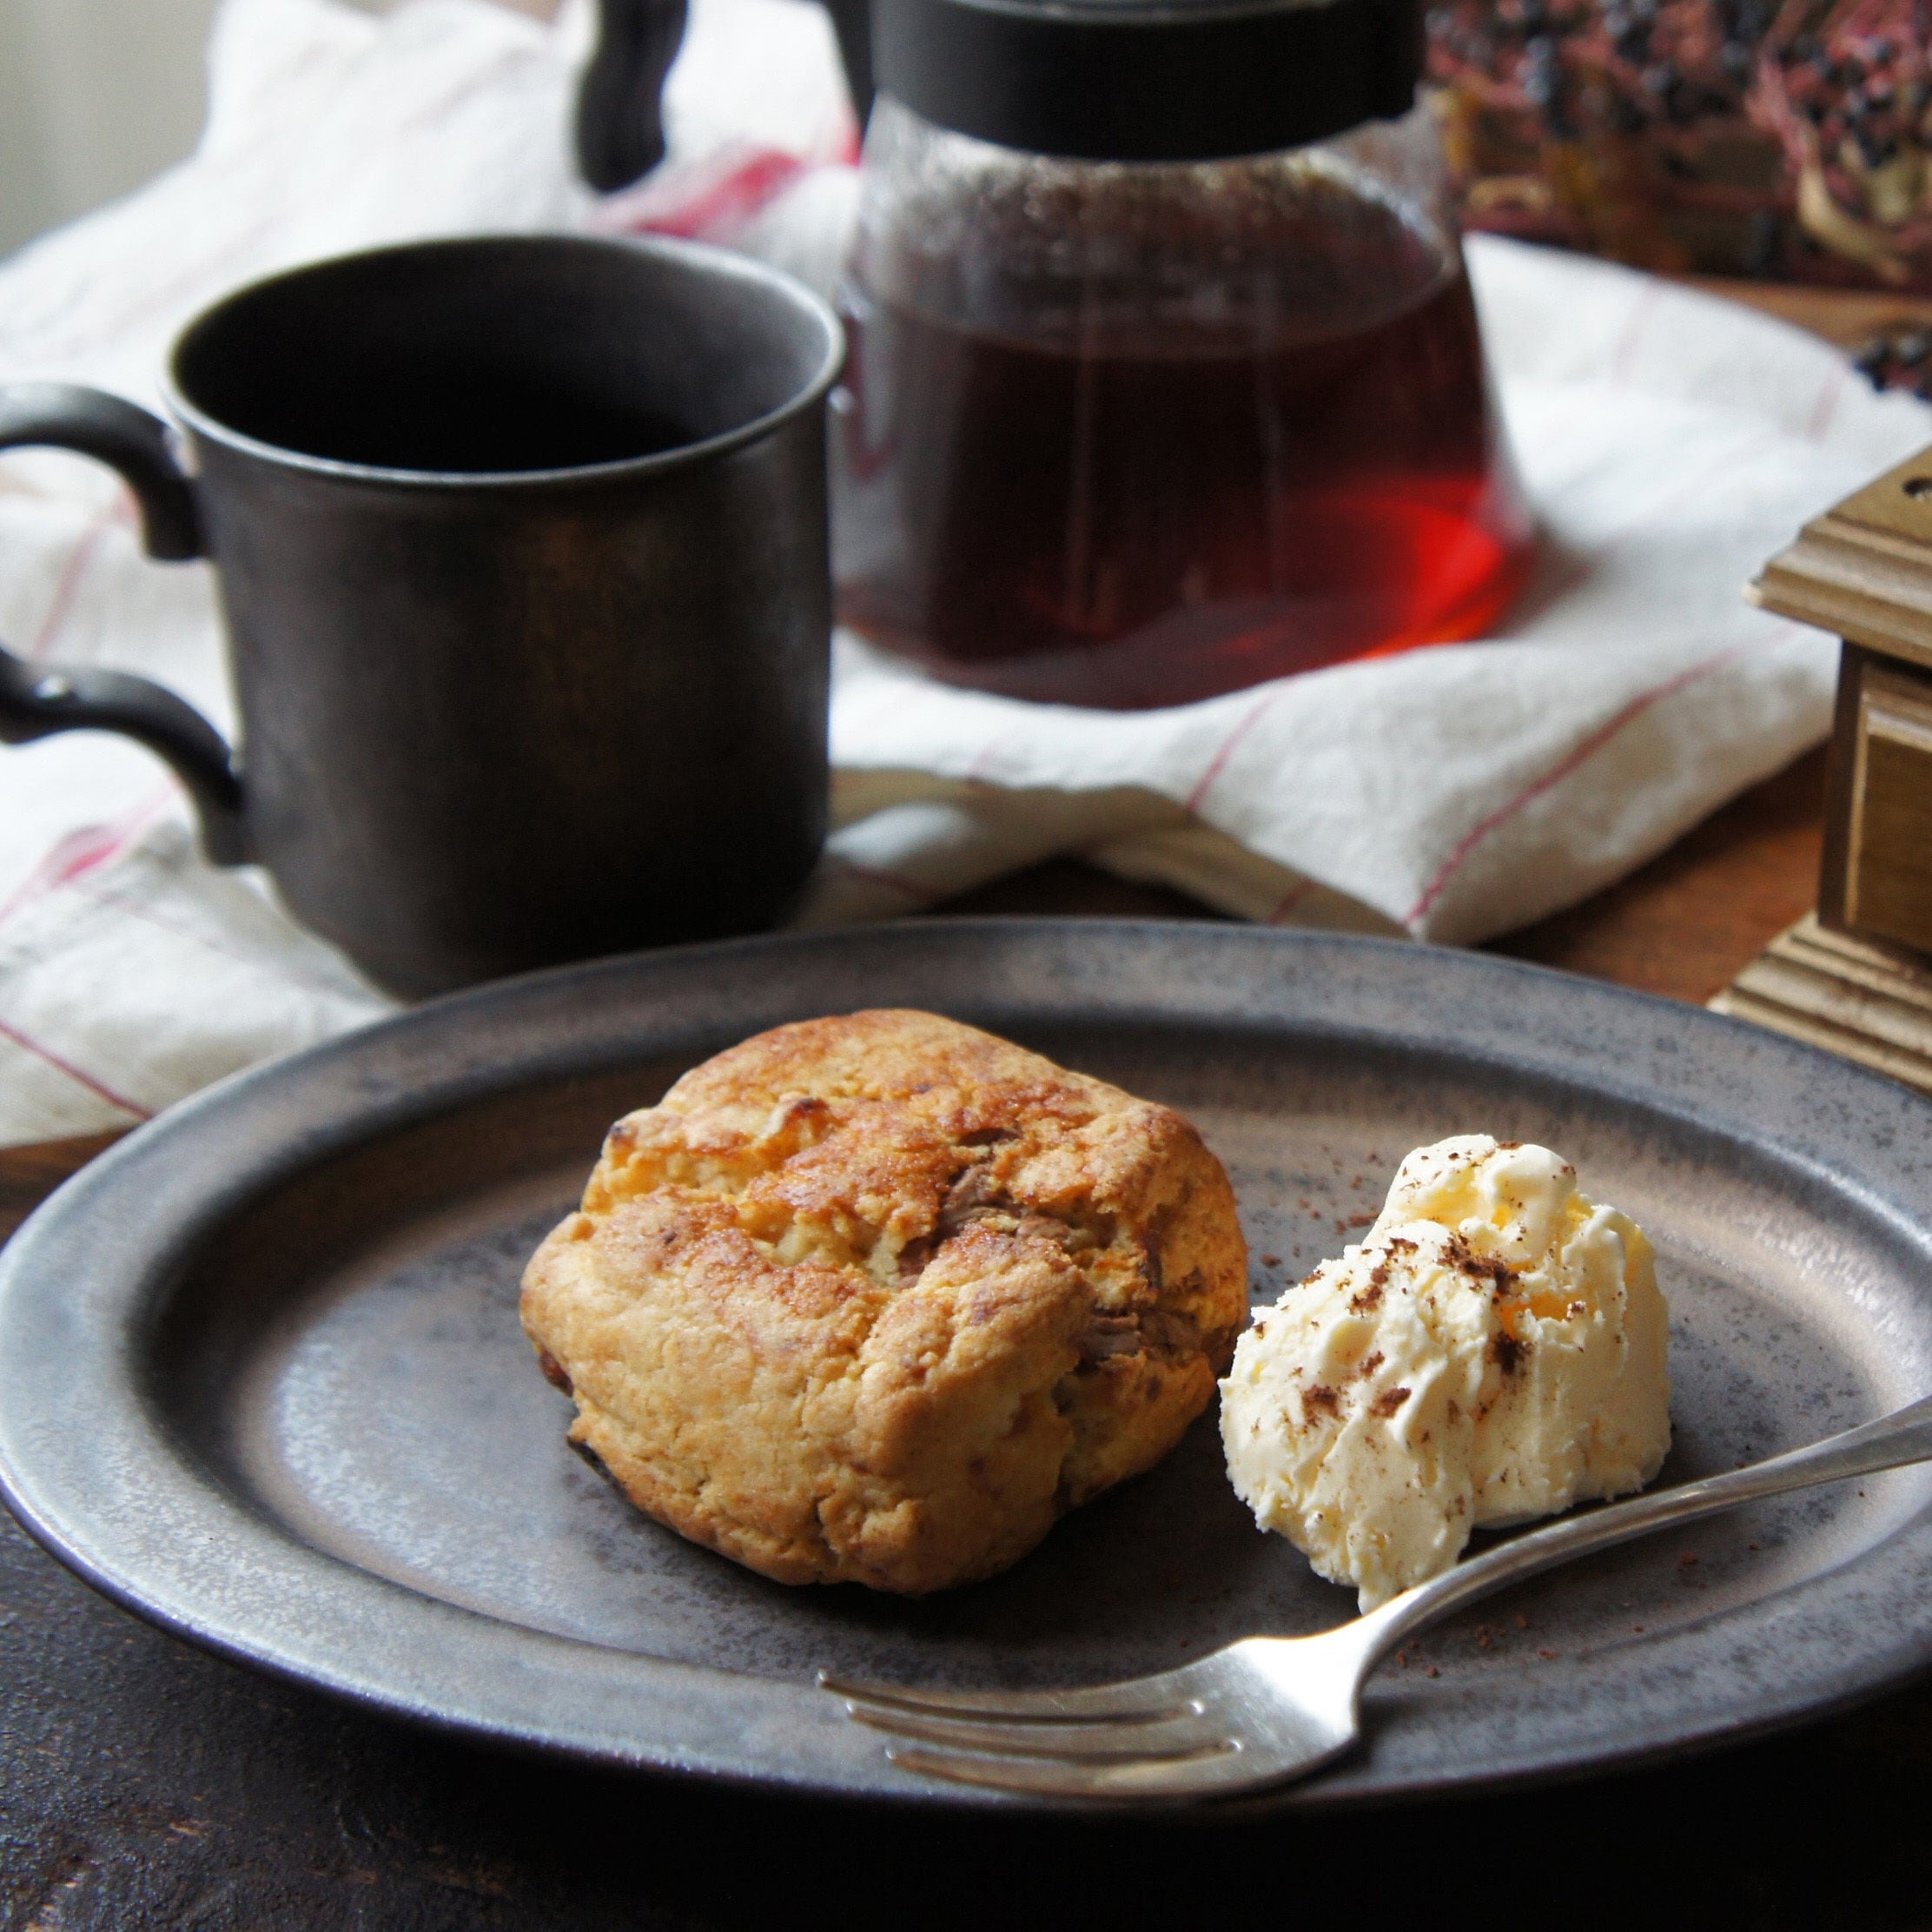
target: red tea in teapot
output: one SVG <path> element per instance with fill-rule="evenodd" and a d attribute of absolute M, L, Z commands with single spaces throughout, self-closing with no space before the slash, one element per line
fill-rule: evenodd
<path fill-rule="evenodd" d="M 1298 203 L 1274 239 L 1294 271 L 1267 284 L 1282 301 L 1231 313 L 1184 294 L 1157 314 L 1038 308 L 1022 335 L 971 325 L 912 290 L 847 298 L 850 360 L 835 421 L 839 615 L 856 630 L 949 679 L 1026 698 L 1121 708 L 1185 702 L 1305 669 L 1483 632 L 1520 583 L 1529 526 L 1497 427 L 1469 287 L 1453 253 L 1432 252 L 1393 208 L 1352 198 L 1345 222 L 1315 223 L 1325 261 L 1309 256 L 1311 209 Z"/>

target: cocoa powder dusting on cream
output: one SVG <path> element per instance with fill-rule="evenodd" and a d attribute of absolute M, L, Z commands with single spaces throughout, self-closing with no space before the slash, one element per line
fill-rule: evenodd
<path fill-rule="evenodd" d="M 1313 1413 L 1320 1411 L 1333 1418 L 1339 1414 L 1339 1395 L 1333 1388 L 1327 1385 L 1315 1384 L 1302 1392 L 1302 1402 L 1305 1421 L 1310 1420 Z"/>

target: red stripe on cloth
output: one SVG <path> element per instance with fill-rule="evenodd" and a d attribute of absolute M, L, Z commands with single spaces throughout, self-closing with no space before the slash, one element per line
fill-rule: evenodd
<path fill-rule="evenodd" d="M 1577 770 L 1647 710 L 1742 656 L 1747 647 L 1740 645 L 1718 653 L 1636 697 L 1543 774 L 1478 822 L 1459 841 L 1403 921 L 1412 928 L 1432 908 L 1449 882 L 1473 850 L 1496 830 Z"/>
<path fill-rule="evenodd" d="M 647 232 L 688 239 L 728 235 L 740 230 L 806 171 L 806 165 L 797 155 L 777 149 L 758 149 L 746 155 L 722 175 L 696 185 L 685 199 L 669 199 L 667 205 L 646 208 L 629 227 L 635 232 Z"/>
<path fill-rule="evenodd" d="M 109 528 L 126 519 L 129 513 L 129 502 L 124 491 L 117 494 L 115 503 L 93 519 L 72 546 L 41 625 L 26 654 L 30 663 L 45 663 L 71 612 L 77 591 L 101 540 Z"/>
<path fill-rule="evenodd" d="M 85 302 L 77 305 L 86 314 L 88 321 L 49 348 L 36 347 L 36 360 L 48 363 L 77 361 L 101 347 L 186 305 L 202 306 L 209 287 L 245 280 L 245 269 L 255 249 L 282 229 L 291 218 L 288 209 L 277 209 L 224 242 L 208 255 L 194 261 L 169 280 L 148 285 L 117 311 Z"/>
<path fill-rule="evenodd" d="M 1222 741 L 1186 800 L 1187 810 L 1195 811 L 1221 774 L 1234 751 L 1279 694 L 1271 691 L 1254 705 Z"/>
<path fill-rule="evenodd" d="M 542 56 L 538 50 L 526 46 L 507 49 L 460 80 L 443 94 L 393 123 L 387 132 L 393 136 L 408 136 L 437 129 L 437 124 L 456 109 L 492 87 L 505 75 Z"/>
<path fill-rule="evenodd" d="M 153 1118 L 152 1111 L 129 1100 L 50 1049 L 1 1020 L 0 1035 L 116 1108 L 143 1121 Z"/>
<path fill-rule="evenodd" d="M 1828 432 L 1846 382 L 1850 374 L 1850 365 L 1842 362 L 1829 375 L 1822 388 L 1806 430 L 1808 440 L 1821 442 Z"/>
<path fill-rule="evenodd" d="M 110 861 L 128 848 L 175 797 L 177 786 L 170 781 L 111 825 L 85 827 L 62 838 L 49 849 L 25 879 L 0 906 L 0 924 L 35 898 L 66 885 Z"/>
<path fill-rule="evenodd" d="M 178 937 L 202 949 L 261 973 L 272 973 L 275 977 L 305 986 L 325 995 L 339 995 L 341 989 L 283 959 L 268 963 L 214 936 L 110 890 L 90 887 L 76 882 L 76 890 L 95 904 Z"/>
<path fill-rule="evenodd" d="M 1272 925 L 1282 923 L 1292 911 L 1313 890 L 1315 882 L 1309 878 L 1304 878 L 1287 892 L 1268 915 L 1266 923 Z"/>

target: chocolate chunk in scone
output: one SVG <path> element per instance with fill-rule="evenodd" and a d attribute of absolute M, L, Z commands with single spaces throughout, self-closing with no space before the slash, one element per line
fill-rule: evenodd
<path fill-rule="evenodd" d="M 916 1595 L 992 1575 L 1035 1547 L 1061 1513 L 1158 1461 L 1209 1401 L 1246 1310 L 1246 1252 L 1227 1174 L 1184 1117 L 979 1031 L 926 1013 L 887 1009 L 784 1026 L 718 1055 L 612 1128 L 578 1211 L 552 1231 L 526 1271 L 521 1316 L 544 1371 L 578 1403 L 572 1440 L 591 1449 L 637 1506 L 687 1536 L 782 1582 L 850 1581 Z"/>

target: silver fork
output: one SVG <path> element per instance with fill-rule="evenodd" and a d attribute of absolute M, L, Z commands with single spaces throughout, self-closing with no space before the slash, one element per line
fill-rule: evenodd
<path fill-rule="evenodd" d="M 844 1699 L 850 1717 L 900 1740 L 886 1750 L 890 1761 L 910 1772 L 1022 1793 L 1077 1799 L 1166 1800 L 1208 1797 L 1294 1780 L 1337 1757 L 1358 1740 L 1360 1687 L 1379 1662 L 1417 1631 L 1490 1592 L 1576 1557 L 1763 1498 L 1932 1459 L 1932 1396 L 1872 1423 L 1743 1469 L 1638 1497 L 1522 1535 L 1399 1595 L 1368 1615 L 1318 1635 L 1294 1638 L 1247 1638 L 1179 1670 L 1090 1688 L 1018 1693 L 926 1691 L 857 1683 L 821 1672 L 819 1684 Z"/>

